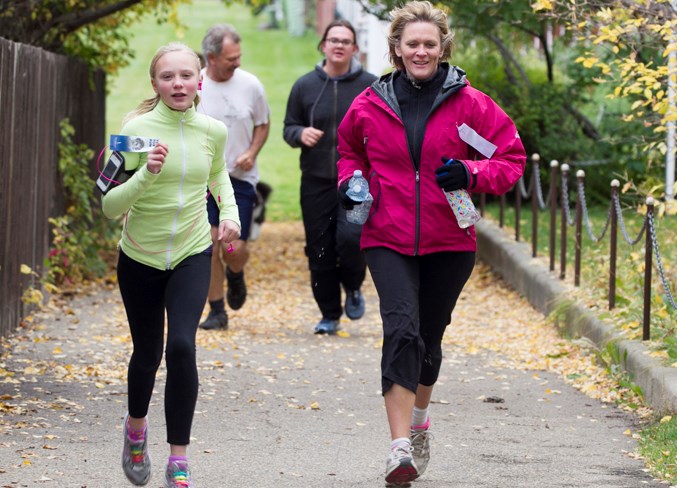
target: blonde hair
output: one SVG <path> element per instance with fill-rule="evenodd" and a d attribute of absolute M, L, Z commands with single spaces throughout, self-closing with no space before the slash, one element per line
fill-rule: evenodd
<path fill-rule="evenodd" d="M 400 71 L 404 71 L 404 65 L 401 57 L 396 54 L 395 48 L 400 44 L 405 27 L 409 24 L 415 22 L 427 22 L 436 26 L 440 33 L 442 54 L 440 59 L 443 60 L 450 58 L 453 45 L 454 34 L 449 28 L 446 12 L 433 6 L 429 1 L 412 1 L 399 8 L 393 9 L 390 13 L 391 24 L 388 36 L 389 54 L 390 61 L 393 66 Z"/>
<path fill-rule="evenodd" d="M 194 50 L 182 43 L 178 42 L 173 42 L 160 47 L 156 52 L 150 63 L 149 74 L 151 79 L 155 79 L 157 63 L 166 54 L 173 52 L 186 52 L 192 54 L 195 59 L 195 66 L 198 77 L 201 69 L 200 59 L 198 55 Z M 156 107 L 160 100 L 160 95 L 156 94 L 154 97 L 144 100 L 131 112 L 126 115 L 123 121 L 123 125 L 132 119 L 138 116 L 151 111 Z M 197 108 L 199 101 L 199 96 L 195 96 L 194 104 Z"/>

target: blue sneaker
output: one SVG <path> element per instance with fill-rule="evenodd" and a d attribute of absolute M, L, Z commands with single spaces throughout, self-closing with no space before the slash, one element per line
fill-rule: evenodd
<path fill-rule="evenodd" d="M 339 320 L 332 320 L 323 318 L 316 326 L 314 332 L 316 334 L 324 334 L 335 335 L 339 328 Z"/>
<path fill-rule="evenodd" d="M 361 318 L 365 312 L 365 302 L 364 298 L 359 289 L 352 291 L 346 291 L 345 312 L 348 317 L 352 320 L 356 320 Z"/>

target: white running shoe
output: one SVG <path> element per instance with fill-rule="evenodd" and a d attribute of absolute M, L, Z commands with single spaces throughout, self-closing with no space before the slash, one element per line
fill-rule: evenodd
<path fill-rule="evenodd" d="M 419 475 L 418 469 L 412 455 L 412 450 L 411 446 L 404 447 L 400 445 L 391 450 L 387 460 L 385 481 L 390 485 L 401 486 L 409 486 L 410 482 L 415 480 Z"/>
<path fill-rule="evenodd" d="M 412 427 L 410 437 L 412 448 L 412 456 L 418 469 L 419 476 L 425 472 L 430 459 L 430 440 L 434 437 L 430 431 L 430 419 L 428 419 L 424 425 Z"/>

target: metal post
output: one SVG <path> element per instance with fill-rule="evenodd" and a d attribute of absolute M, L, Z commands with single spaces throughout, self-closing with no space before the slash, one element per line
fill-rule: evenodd
<path fill-rule="evenodd" d="M 609 310 L 615 309 L 616 272 L 617 256 L 617 229 L 618 217 L 615 204 L 618 198 L 618 189 L 620 184 L 619 180 L 615 179 L 611 181 L 611 204 L 610 251 L 609 284 L 608 306 Z"/>
<path fill-rule="evenodd" d="M 566 274 L 566 265 L 567 243 L 567 227 L 568 223 L 567 218 L 567 211 L 568 199 L 563 196 L 561 204 L 561 215 L 560 238 L 560 279 L 564 281 Z M 565 163 L 561 166 L 562 178 L 563 182 L 568 180 L 569 165 Z M 562 183 L 562 188 L 564 188 L 564 183 Z"/>
<path fill-rule="evenodd" d="M 555 267 L 556 239 L 556 229 L 557 195 L 557 171 L 559 164 L 557 160 L 552 160 L 550 164 L 550 203 L 549 201 L 550 209 L 550 267 L 550 271 L 554 271 Z"/>
<path fill-rule="evenodd" d="M 650 227 L 647 220 L 646 225 L 647 227 L 645 231 L 646 235 L 645 254 L 644 298 L 643 323 L 643 340 L 650 340 L 650 326 L 651 304 L 651 288 L 652 266 L 652 236 L 650 231 Z M 654 200 L 651 196 L 646 199 L 647 211 L 647 219 L 649 215 L 653 215 L 654 209 Z"/>
<path fill-rule="evenodd" d="M 537 257 L 538 229 L 538 197 L 537 193 L 538 191 L 537 186 L 539 181 L 538 177 L 540 156 L 535 152 L 532 156 L 533 165 L 532 172 L 532 190 L 531 194 L 532 202 L 532 257 Z"/>
<path fill-rule="evenodd" d="M 574 286 L 580 286 L 581 255 L 582 251 L 582 202 L 580 196 L 576 201 L 576 220 L 575 243 L 575 263 Z M 577 188 L 580 188 L 584 184 L 585 172 L 582 170 L 577 170 Z"/>

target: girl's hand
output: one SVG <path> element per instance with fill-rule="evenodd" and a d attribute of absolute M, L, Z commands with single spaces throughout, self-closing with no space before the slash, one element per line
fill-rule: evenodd
<path fill-rule="evenodd" d="M 147 160 L 147 168 L 152 174 L 156 174 L 160 173 L 164 163 L 164 161 L 168 153 L 168 147 L 163 143 L 159 143 L 148 153 Z"/>
<path fill-rule="evenodd" d="M 229 220 L 224 220 L 219 223 L 217 238 L 219 241 L 225 244 L 231 243 L 232 241 L 237 240 L 240 236 L 240 226 L 236 222 Z"/>

